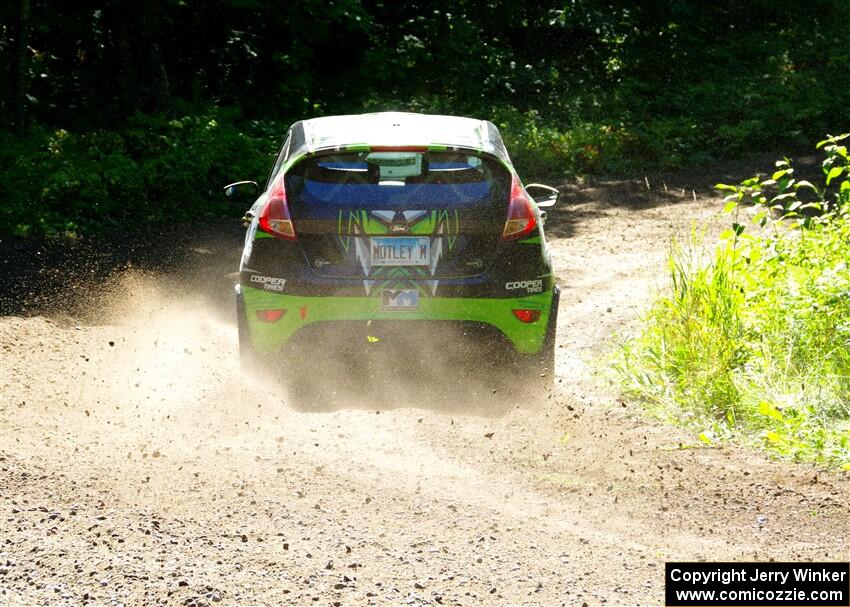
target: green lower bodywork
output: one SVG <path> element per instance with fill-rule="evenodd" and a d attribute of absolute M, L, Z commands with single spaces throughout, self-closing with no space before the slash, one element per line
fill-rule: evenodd
<path fill-rule="evenodd" d="M 425 297 L 420 299 L 418 311 L 382 310 L 378 297 L 310 297 L 275 293 L 242 285 L 242 290 L 249 336 L 255 350 L 263 354 L 277 353 L 297 331 L 312 323 L 332 321 L 404 320 L 469 321 L 486 323 L 493 326 L 509 339 L 518 353 L 531 354 L 539 351 L 545 339 L 553 295 L 552 290 L 516 298 L 455 298 Z M 533 323 L 523 323 L 514 316 L 513 309 L 541 310 L 540 319 Z M 287 310 L 279 320 L 270 323 L 258 321 L 256 311 L 269 309 Z"/>

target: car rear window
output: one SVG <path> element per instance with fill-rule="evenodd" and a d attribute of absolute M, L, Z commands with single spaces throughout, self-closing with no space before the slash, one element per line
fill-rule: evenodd
<path fill-rule="evenodd" d="M 326 155 L 306 159 L 289 169 L 286 180 L 287 195 L 296 206 L 372 206 L 380 208 L 413 202 L 426 203 L 432 206 L 475 204 L 506 198 L 510 176 L 497 160 L 472 154 L 443 152 L 388 152 L 367 152 Z"/>

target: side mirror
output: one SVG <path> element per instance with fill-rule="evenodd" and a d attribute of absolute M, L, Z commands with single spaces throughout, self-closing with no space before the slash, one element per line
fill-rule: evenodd
<path fill-rule="evenodd" d="M 560 196 L 560 192 L 555 188 L 541 184 L 534 183 L 525 186 L 526 191 L 531 197 L 539 208 L 549 208 L 556 205 Z"/>
<path fill-rule="evenodd" d="M 259 187 L 257 183 L 253 181 L 239 181 L 228 185 L 223 188 L 225 196 L 234 202 L 242 204 L 248 201 L 252 201 L 259 195 Z"/>

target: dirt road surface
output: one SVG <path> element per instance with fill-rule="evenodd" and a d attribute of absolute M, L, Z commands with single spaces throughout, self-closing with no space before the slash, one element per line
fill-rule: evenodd
<path fill-rule="evenodd" d="M 281 385 L 239 373 L 230 273 L 236 268 L 240 242 L 239 228 L 214 226 L 185 236 L 178 245 L 180 261 L 162 272 L 129 269 L 106 282 L 107 296 L 84 281 L 65 279 L 64 267 L 47 273 L 17 314 L 0 318 L 0 605 L 661 605 L 666 560 L 850 560 L 850 480 L 844 475 L 776 461 L 744 448 L 700 446 L 693 436 L 648 418 L 635 403 L 623 402 L 601 379 L 593 362 L 610 349 L 612 333 L 629 329 L 652 290 L 663 280 L 663 259 L 670 236 L 717 214 L 719 201 L 674 184 L 637 182 L 565 186 L 562 206 L 551 214 L 548 226 L 562 288 L 555 394 L 541 404 L 529 404 L 519 391 L 501 404 L 463 397 L 429 401 L 408 394 L 310 411 L 292 408 Z M 299 370 L 322 373 L 322 360 L 299 361 Z"/>

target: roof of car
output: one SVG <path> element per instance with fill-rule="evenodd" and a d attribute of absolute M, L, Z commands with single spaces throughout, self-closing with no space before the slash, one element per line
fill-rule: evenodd
<path fill-rule="evenodd" d="M 507 152 L 497 128 L 489 121 L 464 117 L 398 112 L 381 112 L 355 115 L 328 116 L 295 122 L 291 130 L 292 136 L 288 157 L 292 157 L 327 149 L 342 149 L 352 146 L 384 146 L 388 147 L 407 146 L 445 146 L 451 148 L 466 148 L 484 151 L 510 163 Z"/>

